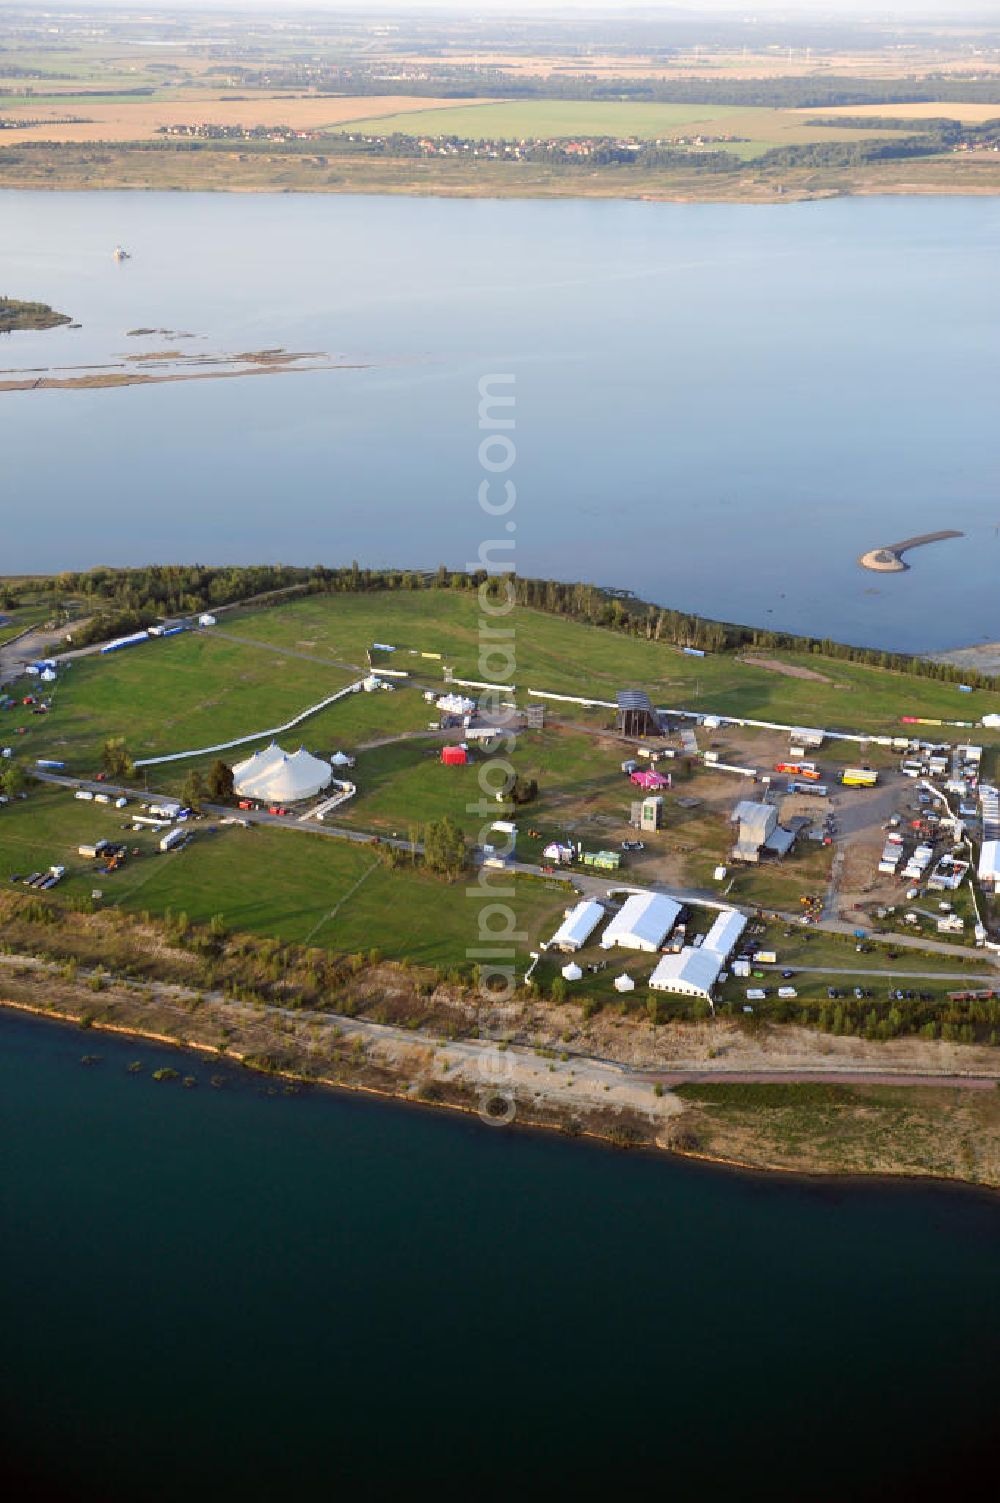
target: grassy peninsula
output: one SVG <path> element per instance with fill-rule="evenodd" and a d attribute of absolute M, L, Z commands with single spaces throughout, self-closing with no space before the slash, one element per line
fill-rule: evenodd
<path fill-rule="evenodd" d="M 0 334 L 17 330 L 42 330 L 72 323 L 70 316 L 57 312 L 50 305 L 40 302 L 19 300 L 0 296 Z"/>
<path fill-rule="evenodd" d="M 483 1038 L 501 1054 L 515 1087 L 518 1121 L 762 1167 L 801 1171 L 925 1174 L 1000 1185 L 1000 978 L 993 954 L 973 942 L 979 914 L 997 931 L 997 901 L 968 882 L 948 894 L 948 925 L 933 889 L 909 905 L 878 868 L 888 822 L 926 820 L 891 742 L 914 712 L 939 727 L 1000 711 L 1000 686 L 985 673 L 694 618 L 587 587 L 519 579 L 511 621 L 517 646 L 518 728 L 504 754 L 512 785 L 490 815 L 517 821 L 516 859 L 496 875 L 485 869 L 476 779 L 491 750 L 474 747 L 469 766 L 443 766 L 440 748 L 464 733 L 441 722 L 435 702 L 448 681 L 478 678 L 478 576 L 438 572 L 166 566 L 0 581 L 8 638 L 0 647 L 0 879 L 0 997 L 57 1016 L 241 1057 L 250 1067 L 475 1112 Z M 582 974 L 568 980 L 548 940 L 581 894 L 614 911 L 619 882 L 679 898 L 690 934 L 704 931 L 721 903 L 740 910 L 766 959 L 748 980 L 721 976 L 711 996 L 668 995 L 648 987 L 659 953 L 604 950 L 593 935 L 576 954 Z M 877 787 L 839 791 L 843 769 L 859 760 L 858 744 L 829 739 L 816 754 L 831 788 L 821 801 L 777 793 L 782 819 L 812 826 L 782 860 L 732 866 L 732 807 L 752 789 L 729 765 L 771 770 L 789 754 L 782 726 L 822 725 L 864 736 Z M 241 759 L 288 721 L 314 756 L 349 753 L 354 792 L 327 824 L 316 820 L 307 800 L 291 809 L 237 799 L 219 771 Z M 636 847 L 624 758 L 637 748 L 615 725 L 618 688 L 643 687 L 658 704 L 697 705 L 696 752 L 672 729 L 653 740 L 670 771 L 661 824 Z M 477 894 L 493 901 L 495 880 L 510 918 L 515 990 L 484 1027 Z M 569 837 L 587 852 L 622 852 L 618 879 L 579 862 L 554 870 L 546 847 Z M 193 807 L 181 846 L 166 850 L 149 806 L 173 795 Z M 1000 772 L 1000 732 L 988 725 L 933 733 L 981 743 L 984 782 Z M 143 625 L 155 631 L 108 655 L 100 644 Z M 392 692 L 349 692 L 382 669 Z M 54 680 L 40 682 L 36 660 L 55 656 Z"/>

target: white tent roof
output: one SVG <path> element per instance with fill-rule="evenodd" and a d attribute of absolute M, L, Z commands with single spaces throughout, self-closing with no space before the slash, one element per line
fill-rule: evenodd
<path fill-rule="evenodd" d="M 566 912 L 564 920 L 550 942 L 551 947 L 559 949 L 574 950 L 582 947 L 600 922 L 604 915 L 604 909 L 599 902 L 589 900 L 580 902 Z"/>
<path fill-rule="evenodd" d="M 256 776 L 282 759 L 285 755 L 282 750 L 275 742 L 271 742 L 269 746 L 253 753 L 250 757 L 233 765 L 234 781 L 238 782 L 244 778 Z"/>
<path fill-rule="evenodd" d="M 572 961 L 563 967 L 561 973 L 564 979 L 572 981 L 581 980 L 583 973 L 581 967 Z"/>
<path fill-rule="evenodd" d="M 1000 840 L 989 840 L 982 844 L 978 868 L 979 880 L 987 882 L 1000 882 Z"/>
<path fill-rule="evenodd" d="M 704 939 L 703 947 L 717 954 L 723 961 L 727 960 L 737 944 L 746 926 L 746 919 L 743 914 L 734 909 L 721 911 Z"/>
<path fill-rule="evenodd" d="M 277 744 L 273 743 L 234 768 L 234 790 L 239 796 L 256 798 L 268 802 L 294 802 L 311 798 L 330 783 L 332 776 L 329 764 L 313 756 L 301 747 L 293 754 L 286 753 Z"/>
<path fill-rule="evenodd" d="M 356 759 L 339 750 L 330 757 L 331 765 L 339 767 L 350 767 L 354 765 Z"/>
<path fill-rule="evenodd" d="M 743 800 L 737 803 L 733 811 L 732 820 L 740 824 L 740 840 L 752 839 L 762 844 L 771 833 L 777 823 L 777 811 L 774 805 Z"/>
<path fill-rule="evenodd" d="M 467 696 L 455 693 L 448 693 L 439 697 L 436 702 L 436 707 L 446 713 L 458 715 L 470 714 L 476 709 L 475 701 Z"/>
<path fill-rule="evenodd" d="M 697 949 L 686 945 L 679 953 L 664 955 L 651 976 L 649 984 L 652 989 L 676 993 L 682 995 L 699 995 L 707 998 L 722 968 L 722 960 L 717 953 L 701 947 Z"/>
<path fill-rule="evenodd" d="M 608 949 L 615 945 L 650 952 L 658 950 L 664 939 L 673 927 L 681 911 L 681 905 L 672 899 L 660 894 L 647 892 L 632 895 L 610 921 L 601 940 L 602 948 Z"/>
<path fill-rule="evenodd" d="M 621 993 L 629 992 L 635 989 L 635 981 L 626 972 L 615 978 L 614 983 L 615 990 Z"/>

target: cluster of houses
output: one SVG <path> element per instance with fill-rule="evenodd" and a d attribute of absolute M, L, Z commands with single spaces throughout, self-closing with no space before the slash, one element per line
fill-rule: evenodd
<path fill-rule="evenodd" d="M 566 137 L 479 138 L 475 139 L 446 134 L 410 137 L 400 133 L 346 132 L 346 140 L 354 145 L 385 153 L 403 150 L 422 157 L 462 157 L 472 159 L 529 161 L 541 158 L 558 161 L 622 160 L 637 158 L 651 147 L 669 150 L 696 149 L 722 144 L 732 144 L 747 139 L 730 134 L 706 135 L 701 133 L 684 134 L 647 141 L 631 137 L 588 136 Z"/>
<path fill-rule="evenodd" d="M 280 125 L 245 127 L 241 125 L 226 125 L 215 122 L 186 122 L 157 126 L 157 133 L 172 137 L 225 140 L 264 141 L 275 143 L 283 143 L 299 140 L 317 140 L 321 132 Z"/>

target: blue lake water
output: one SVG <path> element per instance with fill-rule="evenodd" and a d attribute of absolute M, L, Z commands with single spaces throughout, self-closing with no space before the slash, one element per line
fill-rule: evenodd
<path fill-rule="evenodd" d="M 289 1099 L 238 1071 L 166 1050 L 0 1014 L 0 1328 L 3 1332 L 1 1477 L 11 1498 L 142 1500 L 425 1496 L 652 1496 L 832 1503 L 975 1496 L 993 1467 L 1000 1330 L 1000 1201 L 934 1186 L 804 1182 L 732 1174 L 654 1157 L 627 1155 L 348 1096 L 316 1093 Z M 167 1062 L 198 1077 L 195 1089 L 153 1082 L 150 1071 Z"/>
<path fill-rule="evenodd" d="M 271 347 L 327 351 L 368 368 L 99 391 L 0 393 L 0 481 L 6 515 L 0 568 L 31 571 L 172 559 L 466 565 L 489 533 L 477 504 L 477 382 L 487 372 L 516 374 L 517 566 L 521 572 L 593 580 L 706 614 L 915 650 L 998 638 L 1000 322 L 1000 203 L 989 199 L 858 199 L 773 207 L 595 202 L 512 202 L 328 196 L 6 193 L 0 196 L 0 283 L 8 294 L 46 300 L 82 321 L 83 329 L 14 334 L 0 343 L 4 367 L 84 363 L 170 342 L 125 338 L 138 325 L 194 332 L 200 339 L 176 347 L 217 352 Z M 855 557 L 868 548 L 946 526 L 967 535 L 913 554 L 911 572 L 887 579 L 860 571 Z M 134 259 L 116 265 L 111 250 L 120 240 Z"/>

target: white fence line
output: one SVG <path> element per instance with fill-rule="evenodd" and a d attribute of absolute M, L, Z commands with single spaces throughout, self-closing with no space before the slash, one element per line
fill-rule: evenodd
<path fill-rule="evenodd" d="M 358 680 L 300 713 L 284 724 L 210 746 L 135 761 L 134 766 L 138 768 L 161 765 L 200 756 L 204 756 L 238 747 L 269 737 L 274 738 L 296 727 L 307 719 L 349 694 L 361 689 L 362 681 Z"/>
<path fill-rule="evenodd" d="M 465 687 L 471 687 L 508 693 L 516 693 L 516 685 L 510 684 L 501 684 L 482 681 L 474 681 L 450 676 L 444 681 L 449 684 L 455 684 Z"/>
<path fill-rule="evenodd" d="M 599 707 L 613 709 L 617 709 L 617 703 L 594 699 L 586 698 L 532 689 L 527 690 L 529 696 L 543 699 L 575 704 L 585 707 Z"/>

